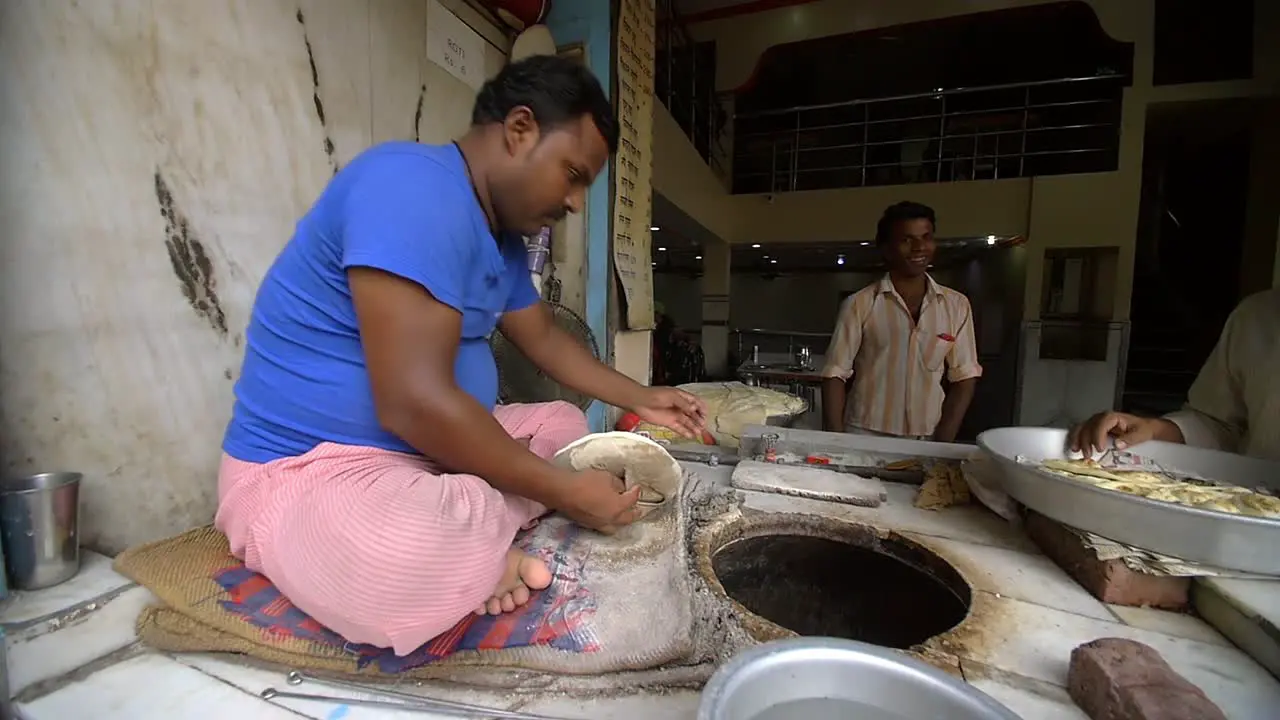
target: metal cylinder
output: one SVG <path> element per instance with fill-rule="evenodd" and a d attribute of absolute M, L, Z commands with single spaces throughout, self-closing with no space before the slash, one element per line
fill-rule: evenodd
<path fill-rule="evenodd" d="M 50 587 L 70 579 L 78 572 L 80 565 L 78 528 L 80 473 L 68 472 L 53 472 L 0 480 L 0 535 L 3 539 L 6 564 L 14 589 L 33 590 Z"/>
<path fill-rule="evenodd" d="M 526 239 L 526 248 L 528 256 L 528 270 L 535 274 L 541 274 L 549 258 L 551 245 L 551 227 L 543 227 L 538 233 Z"/>

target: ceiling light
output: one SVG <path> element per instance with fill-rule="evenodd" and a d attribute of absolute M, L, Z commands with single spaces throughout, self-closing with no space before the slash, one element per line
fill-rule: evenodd
<path fill-rule="evenodd" d="M 839 265 L 843 265 L 845 262 L 845 256 L 841 255 L 837 257 L 836 263 Z"/>
<path fill-rule="evenodd" d="M 769 261 L 772 264 L 777 264 L 778 261 L 775 259 L 773 259 Z"/>
<path fill-rule="evenodd" d="M 660 227 L 655 225 L 650 227 L 650 231 L 655 232 L 659 231 Z"/>
<path fill-rule="evenodd" d="M 871 245 L 871 242 L 867 241 L 864 241 L 859 244 L 863 246 L 867 246 Z"/>
<path fill-rule="evenodd" d="M 657 249 L 661 252 L 663 252 L 667 250 L 667 248 L 665 247 L 660 247 Z"/>
<path fill-rule="evenodd" d="M 758 243 L 755 243 L 750 246 L 754 249 L 758 249 L 762 246 Z"/>
<path fill-rule="evenodd" d="M 988 235 L 986 239 L 987 244 L 990 246 L 996 244 L 997 240 L 996 236 L 992 235 Z"/>
<path fill-rule="evenodd" d="M 697 255 L 696 257 L 695 255 L 695 260 L 702 260 L 702 256 L 701 255 Z"/>
<path fill-rule="evenodd" d="M 656 267 L 657 263 L 656 262 L 652 262 L 651 265 L 654 267 Z"/>

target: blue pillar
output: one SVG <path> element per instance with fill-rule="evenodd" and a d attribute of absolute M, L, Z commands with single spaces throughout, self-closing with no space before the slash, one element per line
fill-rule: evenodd
<path fill-rule="evenodd" d="M 596 338 L 603 356 L 608 358 L 611 342 L 608 325 L 608 304 L 610 273 L 610 238 L 613 161 L 588 189 L 586 208 L 587 231 L 585 320 Z M 546 22 L 557 44 L 561 46 L 582 43 L 585 48 L 588 66 L 599 79 L 606 92 L 610 92 L 614 68 L 613 61 L 611 3 L 606 0 L 556 0 Z M 587 413 L 592 432 L 606 431 L 605 406 L 597 401 L 590 406 Z"/>

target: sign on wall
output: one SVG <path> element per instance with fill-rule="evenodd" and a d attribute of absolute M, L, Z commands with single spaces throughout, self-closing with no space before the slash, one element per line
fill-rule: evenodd
<path fill-rule="evenodd" d="M 652 164 L 652 125 L 654 96 L 655 14 L 653 0 L 621 0 L 615 41 L 617 109 L 620 128 L 620 141 L 615 163 L 614 186 L 613 249 L 615 271 L 621 284 L 624 307 L 623 320 L 627 329 L 640 330 L 654 328 L 650 222 L 652 217 L 651 188 Z"/>
<path fill-rule="evenodd" d="M 478 91 L 485 81 L 484 56 L 484 39 L 474 30 L 437 0 L 429 0 L 427 15 L 427 54 L 430 60 Z"/>

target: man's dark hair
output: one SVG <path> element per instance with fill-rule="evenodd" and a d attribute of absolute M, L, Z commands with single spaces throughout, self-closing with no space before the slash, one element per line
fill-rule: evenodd
<path fill-rule="evenodd" d="M 472 114 L 472 124 L 476 126 L 503 122 L 512 110 L 521 106 L 528 107 L 541 128 L 546 132 L 588 114 L 606 142 L 611 154 L 617 151 L 619 132 L 613 109 L 598 80 L 580 61 L 553 55 L 536 55 L 507 65 L 492 79 L 484 84 L 477 95 Z"/>
<path fill-rule="evenodd" d="M 921 219 L 928 220 L 932 226 L 936 229 L 936 217 L 934 209 L 924 204 L 908 201 L 902 201 L 887 207 L 878 222 L 875 239 L 877 244 L 882 244 L 890 240 L 895 225 L 900 222 Z"/>

